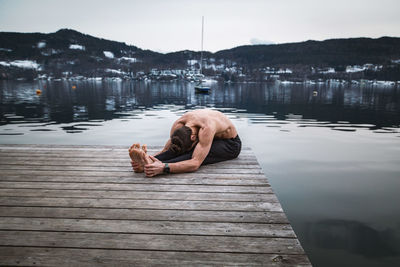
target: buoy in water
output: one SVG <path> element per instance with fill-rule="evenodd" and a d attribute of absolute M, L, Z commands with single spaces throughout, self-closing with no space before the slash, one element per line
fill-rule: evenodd
<path fill-rule="evenodd" d="M 318 95 L 318 91 L 313 91 L 313 96 L 317 96 Z"/>
<path fill-rule="evenodd" d="M 77 88 L 76 85 L 73 85 L 72 88 L 74 90 Z"/>
<path fill-rule="evenodd" d="M 41 95 L 42 91 L 39 89 L 36 90 L 36 95 Z"/>

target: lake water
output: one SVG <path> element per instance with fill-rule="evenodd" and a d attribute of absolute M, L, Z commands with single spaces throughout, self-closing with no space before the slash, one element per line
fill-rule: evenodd
<path fill-rule="evenodd" d="M 82 82 L 62 81 L 56 82 L 38 81 L 30 83 L 7 81 L 0 81 L 1 120 L 0 131 L 0 144 L 78 144 L 131 145 L 134 141 L 151 145 L 164 145 L 168 137 L 170 127 L 174 121 L 187 110 L 199 108 L 210 108 L 217 109 L 227 114 L 237 127 L 244 145 L 252 148 L 275 191 L 292 225 L 312 263 L 316 266 L 397 266 L 400 261 L 400 87 L 378 87 L 364 84 L 354 85 L 327 84 L 291 85 L 250 83 L 246 84 L 213 84 L 210 95 L 198 95 L 194 93 L 194 84 L 183 82 L 150 83 L 124 81 Z M 42 95 L 36 95 L 36 89 L 42 89 Z"/>

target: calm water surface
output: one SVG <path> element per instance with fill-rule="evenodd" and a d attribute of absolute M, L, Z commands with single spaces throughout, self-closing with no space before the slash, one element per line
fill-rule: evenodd
<path fill-rule="evenodd" d="M 400 87 L 375 87 L 364 85 L 297 85 L 285 86 L 277 84 L 214 84 L 210 95 L 194 95 L 193 84 L 182 82 L 158 83 L 120 82 L 38 82 L 28 83 L 1 81 L 0 86 L 1 119 L 0 124 L 0 144 L 86 144 L 129 145 L 135 141 L 152 145 L 163 145 L 167 139 L 171 123 L 187 110 L 206 107 L 220 110 L 228 115 L 237 127 L 244 144 L 252 148 L 262 166 L 312 263 L 316 266 L 400 266 Z M 43 89 L 40 97 L 35 94 L 36 89 Z"/>

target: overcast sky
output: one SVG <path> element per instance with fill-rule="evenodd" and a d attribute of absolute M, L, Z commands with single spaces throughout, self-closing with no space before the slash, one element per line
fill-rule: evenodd
<path fill-rule="evenodd" d="M 242 45 L 262 43 L 277 43 L 298 42 L 308 40 L 323 40 L 332 38 L 400 36 L 400 0 L 338 0 L 334 1 L 314 0 L 202 0 L 195 1 L 183 0 L 145 0 L 141 1 L 67 0 L 0 0 L 0 31 L 50 33 L 65 27 L 98 37 L 124 42 L 142 48 L 162 52 L 169 52 L 183 50 L 201 50 L 201 16 L 205 16 L 204 49 L 213 52 Z"/>

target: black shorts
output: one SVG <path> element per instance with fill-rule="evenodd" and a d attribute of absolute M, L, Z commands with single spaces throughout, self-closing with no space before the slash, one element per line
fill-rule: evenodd
<path fill-rule="evenodd" d="M 202 164 L 203 165 L 224 161 L 236 158 L 240 154 L 241 148 L 241 141 L 238 135 L 234 138 L 228 139 L 214 139 L 212 145 L 208 154 Z M 160 154 L 155 157 L 164 163 L 171 163 L 178 162 L 191 159 L 194 149 L 183 154 L 176 156 L 176 154 L 169 150 Z"/>

